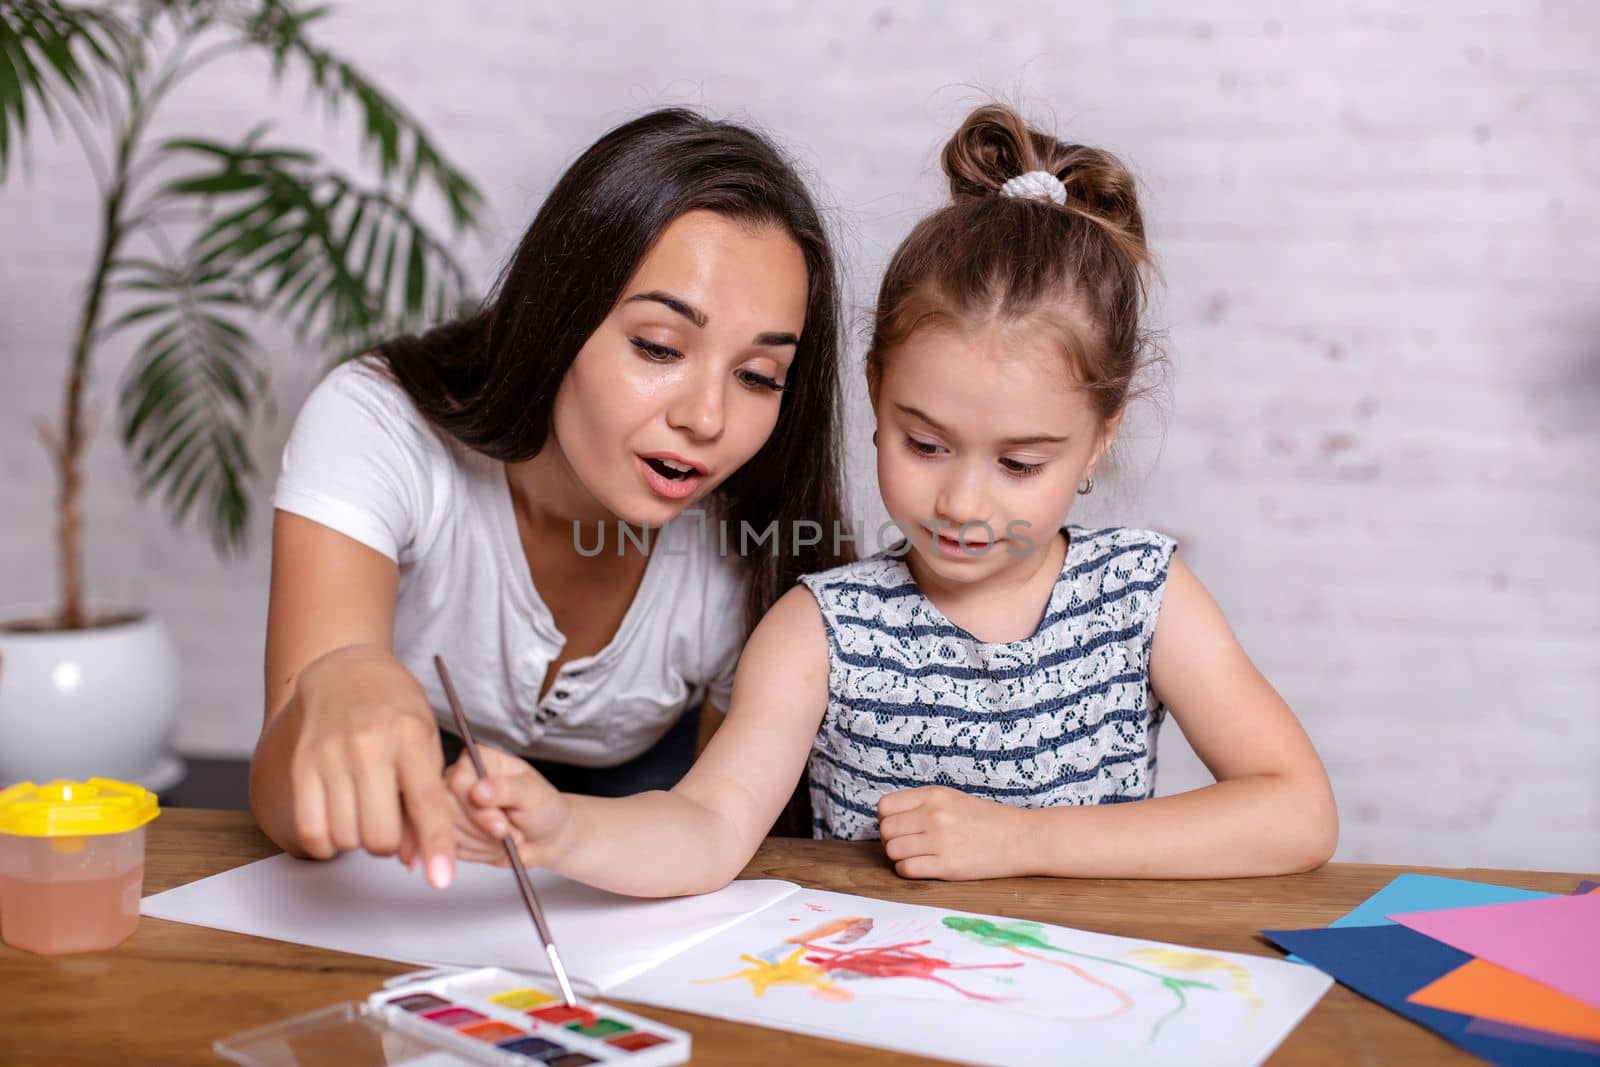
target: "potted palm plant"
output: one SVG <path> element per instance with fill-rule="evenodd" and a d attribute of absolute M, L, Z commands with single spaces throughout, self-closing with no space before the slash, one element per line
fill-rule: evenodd
<path fill-rule="evenodd" d="M 63 360 L 63 403 L 58 417 L 39 426 L 57 481 L 55 524 L 59 593 L 53 606 L 0 605 L 0 785 L 27 778 L 110 776 L 164 789 L 182 776 L 182 764 L 169 750 L 178 699 L 178 664 L 164 626 L 145 612 L 95 603 L 84 590 L 83 458 L 90 439 L 84 396 L 97 360 L 111 343 L 132 354 L 116 392 L 117 426 L 142 494 L 158 494 L 174 521 L 200 523 L 223 554 L 244 545 L 256 471 L 246 441 L 267 403 L 267 378 L 249 327 L 267 320 L 291 324 L 302 341 L 335 357 L 351 354 L 383 332 L 446 316 L 460 306 L 467 282 L 449 242 L 478 227 L 483 201 L 469 179 L 446 159 L 420 124 L 363 72 L 316 41 L 312 30 L 327 11 L 288 0 L 144 0 L 94 4 L 0 0 L 0 181 L 14 173 L 27 138 L 43 123 L 76 138 L 96 179 L 98 240 Z M 211 64 L 244 54 L 257 55 L 273 82 L 298 81 L 333 114 L 355 118 L 372 178 L 364 183 L 304 149 L 275 142 L 265 123 L 234 139 L 153 136 L 150 124 L 162 105 Z M 419 197 L 433 197 L 448 222 L 432 228 L 419 214 Z"/>

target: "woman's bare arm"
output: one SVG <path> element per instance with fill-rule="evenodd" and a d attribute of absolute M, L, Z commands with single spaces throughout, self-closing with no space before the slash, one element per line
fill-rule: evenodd
<path fill-rule="evenodd" d="M 381 553 L 307 518 L 281 511 L 275 517 L 265 665 L 265 718 L 250 772 L 251 809 L 265 833 L 291 854 L 324 858 L 342 850 L 361 848 L 383 856 L 396 852 L 408 821 L 436 884 L 450 878 L 454 860 L 450 798 L 442 783 L 442 755 L 433 716 L 419 684 L 391 653 L 398 574 L 396 564 Z"/>

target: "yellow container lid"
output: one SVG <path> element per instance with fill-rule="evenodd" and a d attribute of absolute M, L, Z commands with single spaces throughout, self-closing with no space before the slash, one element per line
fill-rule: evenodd
<path fill-rule="evenodd" d="M 58 779 L 43 785 L 22 782 L 0 791 L 0 833 L 36 837 L 62 837 L 121 833 L 142 827 L 160 814 L 156 795 L 140 786 L 106 778 L 92 778 L 85 782 Z"/>

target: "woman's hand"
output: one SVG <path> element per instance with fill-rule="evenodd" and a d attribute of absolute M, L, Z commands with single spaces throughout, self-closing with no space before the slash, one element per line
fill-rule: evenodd
<path fill-rule="evenodd" d="M 887 794 L 879 800 L 880 834 L 887 854 L 901 877 L 959 880 L 1005 877 L 1017 874 L 1018 810 L 943 786 L 927 786 Z"/>
<path fill-rule="evenodd" d="M 571 847 L 573 825 L 568 799 L 522 759 L 481 743 L 478 747 L 489 776 L 480 780 L 466 752 L 447 771 L 445 782 L 466 825 L 457 824 L 457 840 L 463 858 L 504 866 L 508 861 L 500 841 L 509 835 L 524 866 L 550 866 Z"/>
<path fill-rule="evenodd" d="M 386 649 L 373 645 L 352 645 L 335 649 L 308 663 L 299 675 L 292 700 L 282 713 L 291 719 L 271 727 L 291 730 L 295 739 L 289 763 L 295 834 L 308 856 L 325 859 L 338 852 L 361 849 L 382 857 L 396 854 L 405 840 L 410 842 L 413 855 L 424 857 L 428 881 L 439 889 L 449 884 L 454 874 L 455 842 L 451 813 L 455 803 L 443 784 L 443 758 L 436 722 L 419 683 Z"/>

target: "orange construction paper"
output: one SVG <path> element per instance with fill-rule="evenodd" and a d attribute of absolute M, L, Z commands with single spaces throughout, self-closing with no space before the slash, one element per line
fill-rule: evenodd
<path fill-rule="evenodd" d="M 1410 995 L 1407 1000 L 1412 1003 L 1600 1043 L 1600 1009 L 1524 976 L 1481 959 L 1474 959 Z"/>

